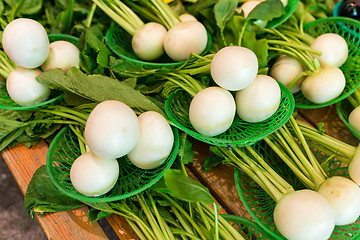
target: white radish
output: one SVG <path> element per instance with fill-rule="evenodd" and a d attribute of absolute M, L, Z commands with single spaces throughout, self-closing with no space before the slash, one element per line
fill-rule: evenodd
<path fill-rule="evenodd" d="M 103 159 L 92 153 L 89 152 L 82 155 L 75 160 L 71 167 L 70 172 L 70 179 L 72 184 L 77 191 L 84 195 L 94 197 L 102 195 L 106 193 L 111 190 L 116 183 L 119 175 L 119 167 L 118 163 L 116 159 Z"/>
<path fill-rule="evenodd" d="M 138 117 L 139 123 L 139 137 L 136 145 L 132 151 L 127 154 L 127 156 L 132 163 L 136 166 L 142 169 L 152 169 L 157 167 L 161 165 L 166 159 L 169 155 L 172 149 L 174 141 L 174 136 L 171 128 L 169 124 L 165 118 L 159 113 L 154 111 L 148 111 L 143 113 Z"/>
<path fill-rule="evenodd" d="M 334 176 L 329 178 L 323 183 L 321 185 L 317 192 L 324 196 L 331 205 L 335 215 L 335 225 L 345 225 L 350 224 L 356 221 L 360 215 L 360 187 L 356 183 L 349 179 L 344 177 L 338 176 Z"/>
<path fill-rule="evenodd" d="M 335 219 L 332 208 L 326 199 L 318 193 L 311 190 L 306 189 L 297 191 L 289 193 L 282 197 L 275 207 L 274 212 L 274 221 L 276 226 L 279 231 L 286 239 L 293 240 L 324 240 L 329 239 L 335 226 Z"/>
<path fill-rule="evenodd" d="M 41 65 L 42 71 L 46 71 L 50 69 L 59 68 L 64 70 L 65 72 L 69 70 L 70 68 L 75 67 L 79 68 L 80 57 L 79 56 L 80 52 L 78 48 L 73 44 L 67 41 L 59 40 L 61 41 L 56 41 L 51 43 L 50 46 L 50 50 L 49 55 L 45 62 Z"/>
<path fill-rule="evenodd" d="M 184 13 L 179 16 L 179 17 L 181 21 L 181 22 L 192 21 L 198 21 L 194 16 L 188 13 Z"/>
<path fill-rule="evenodd" d="M 317 58 L 322 66 L 326 65 L 330 65 L 338 67 L 342 66 L 346 60 L 348 56 L 348 45 L 343 37 L 335 33 L 326 33 L 317 37 L 311 45 L 311 48 L 316 50 L 322 52 L 321 56 Z"/>
<path fill-rule="evenodd" d="M 189 115 L 190 121 L 195 130 L 201 134 L 205 136 L 210 136 L 210 137 L 218 135 L 226 131 L 231 125 L 234 119 L 236 110 L 235 101 L 231 93 L 223 88 L 217 87 L 208 87 L 198 92 L 192 100 L 190 104 Z"/>
<path fill-rule="evenodd" d="M 315 72 L 309 77 L 305 78 L 301 86 L 301 90 L 304 96 L 313 103 L 320 104 L 328 102 L 336 98 L 341 94 L 345 87 L 346 82 L 345 77 L 342 71 L 337 67 L 329 65 L 322 67 L 319 71 Z"/>
<path fill-rule="evenodd" d="M 272 67 L 271 66 L 270 75 L 271 76 L 279 82 L 288 87 L 291 82 L 300 74 L 305 71 L 304 70 L 304 69 L 300 62 L 294 58 L 287 55 L 281 55 L 276 61 Z M 300 91 L 303 78 L 296 82 L 296 84 L 289 90 L 293 93 L 296 93 Z"/>
<path fill-rule="evenodd" d="M 360 106 L 357 107 L 351 111 L 351 112 L 348 119 L 349 124 L 357 131 L 360 132 Z"/>
<path fill-rule="evenodd" d="M 6 81 L 6 88 L 9 95 L 12 100 L 16 103 L 22 106 L 29 106 L 37 104 L 45 101 L 49 98 L 51 91 L 48 87 L 43 84 L 39 83 L 35 78 L 42 72 L 38 69 L 28 69 L 18 66 L 10 72 Z"/>
<path fill-rule="evenodd" d="M 184 61 L 188 59 L 192 53 L 197 54 L 201 54 L 205 50 L 208 40 L 206 28 L 203 25 L 203 24 L 197 21 L 187 21 L 183 22 L 179 22 L 169 30 L 165 36 L 164 41 L 164 48 L 166 53 L 172 60 L 177 61 Z"/>
<path fill-rule="evenodd" d="M 259 122 L 267 119 L 273 115 L 279 107 L 281 96 L 281 90 L 276 80 L 269 76 L 265 75 L 258 75 L 252 83 L 247 87 L 241 90 L 237 91 L 235 98 L 236 107 L 238 116 L 245 121 L 250 122 Z"/>
<path fill-rule="evenodd" d="M 244 47 L 234 46 L 230 46 L 220 49 L 215 55 L 211 63 L 211 75 L 216 84 L 226 89 L 231 91 L 235 91 L 240 90 L 250 85 L 254 80 L 257 74 L 258 70 L 258 61 L 256 56 L 254 52 L 249 49 Z"/>
<path fill-rule="evenodd" d="M 17 65 L 26 68 L 36 68 L 43 64 L 47 58 L 49 54 L 49 41 L 47 33 L 43 26 L 38 22 L 34 20 L 25 18 L 19 18 L 10 22 L 5 28 L 3 32 L 2 38 L 2 42 L 3 46 L 5 52 L 12 61 Z"/>
<path fill-rule="evenodd" d="M 134 52 L 139 58 L 143 60 L 150 61 L 154 60 L 160 57 L 164 52 L 164 40 L 167 30 L 164 26 L 158 23 L 154 22 L 149 22 L 145 24 L 140 28 L 136 32 L 132 38 L 132 47 Z"/>
<path fill-rule="evenodd" d="M 102 158 L 111 159 L 122 157 L 129 153 L 135 146 L 137 142 L 139 134 L 139 122 L 135 113 L 128 105 L 119 101 L 111 100 L 110 100 L 99 103 L 92 111 L 87 120 L 84 133 L 86 142 L 92 152 Z"/>

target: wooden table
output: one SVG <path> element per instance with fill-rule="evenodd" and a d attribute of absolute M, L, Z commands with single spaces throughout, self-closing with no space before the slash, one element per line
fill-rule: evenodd
<path fill-rule="evenodd" d="M 88 207 L 83 207 L 78 209 L 70 211 L 57 213 L 47 213 L 36 217 L 49 240 L 50 239 L 85 239 L 89 240 L 94 239 L 107 239 L 112 238 L 111 233 L 116 234 L 119 239 L 138 239 L 135 233 L 127 223 L 124 218 L 114 215 L 107 218 L 107 222 L 93 223 L 89 222 L 87 215 Z M 233 168 L 225 165 L 219 166 L 204 174 L 202 164 L 206 158 L 210 154 L 207 145 L 193 139 L 193 149 L 195 152 L 195 159 L 193 163 L 188 165 L 188 173 L 207 187 L 208 187 L 214 197 L 227 213 L 242 216 L 251 219 L 250 215 L 242 204 L 235 188 Z M 30 149 L 20 144 L 12 148 L 8 148 L 1 153 L 3 157 L 24 195 L 33 174 L 39 166 L 45 164 L 48 146 L 43 140 L 40 143 Z M 308 123 L 314 126 L 320 122 L 324 122 L 328 134 L 352 145 L 356 146 L 360 143 L 349 131 L 341 121 L 337 114 L 334 106 L 312 110 L 299 110 L 298 119 Z M 107 223 L 111 226 L 110 231 L 106 228 Z"/>

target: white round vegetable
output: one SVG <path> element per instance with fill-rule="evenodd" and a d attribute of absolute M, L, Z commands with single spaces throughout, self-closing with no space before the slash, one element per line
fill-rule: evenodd
<path fill-rule="evenodd" d="M 73 44 L 67 41 L 59 40 L 61 41 L 56 41 L 51 43 L 50 46 L 50 50 L 49 55 L 47 59 L 41 66 L 42 70 L 46 71 L 50 69 L 59 68 L 65 70 L 63 71 L 68 71 L 70 68 L 75 67 L 79 68 L 79 63 L 80 59 L 79 56 L 80 52 L 78 48 Z"/>
<path fill-rule="evenodd" d="M 360 132 L 360 106 L 357 107 L 351 111 L 351 112 L 348 119 L 349 124 L 357 131 Z"/>
<path fill-rule="evenodd" d="M 317 37 L 311 45 L 311 48 L 319 51 L 323 53 L 322 54 L 319 58 L 319 62 L 323 65 L 330 65 L 334 66 L 339 67 L 345 62 L 348 56 L 348 47 L 346 42 L 343 37 L 335 33 L 326 33 Z"/>
<path fill-rule="evenodd" d="M 135 113 L 129 106 L 119 101 L 111 100 L 110 100 L 99 103 L 90 114 L 87 120 L 84 133 L 86 142 L 92 152 L 100 157 L 107 159 L 119 158 L 129 153 L 135 146 L 137 142 L 139 134 L 139 122 Z"/>
<path fill-rule="evenodd" d="M 204 89 L 195 95 L 191 102 L 189 111 L 189 115 L 190 121 L 193 127 L 201 134 L 205 136 L 215 136 L 220 134 L 226 131 L 231 125 L 235 116 L 236 109 L 235 102 L 234 98 L 230 92 L 222 88 L 218 87 L 209 87 Z"/>
<path fill-rule="evenodd" d="M 205 50 L 208 40 L 207 36 L 207 32 L 203 24 L 197 21 L 186 21 L 178 23 L 169 30 L 165 36 L 164 41 L 164 48 L 166 53 L 172 60 L 177 61 L 184 61 L 189 58 L 191 53 L 197 54 L 201 54 Z"/>
<path fill-rule="evenodd" d="M 51 90 L 46 86 L 38 82 L 35 78 L 42 72 L 38 69 L 28 69 L 18 66 L 10 72 L 6 81 L 6 85 L 7 91 L 11 99 L 18 104 L 22 106 L 29 106 L 37 104 L 43 102 L 49 98 Z"/>
<path fill-rule="evenodd" d="M 2 42 L 3 46 L 5 52 L 12 61 L 17 65 L 26 68 L 36 68 L 43 64 L 47 58 L 49 54 L 49 40 L 46 31 L 42 25 L 38 22 L 34 20 L 25 18 L 19 18 L 10 22 L 5 28 L 3 32 L 2 38 Z"/>
<path fill-rule="evenodd" d="M 249 49 L 244 47 L 234 46 L 230 46 L 220 49 L 215 55 L 211 63 L 211 75 L 216 84 L 226 89 L 231 91 L 235 91 L 240 90 L 248 86 L 252 83 L 256 76 L 258 71 L 258 61 L 256 56 L 254 52 Z"/>
<path fill-rule="evenodd" d="M 276 226 L 279 231 L 286 239 L 293 240 L 324 240 L 329 239 L 335 226 L 335 218 L 331 207 L 327 200 L 320 194 L 311 190 L 305 189 L 290 193 L 281 198 L 275 207 L 274 212 L 274 221 Z"/>
<path fill-rule="evenodd" d="M 279 107 L 281 96 L 281 90 L 276 80 L 269 76 L 265 75 L 258 75 L 252 83 L 247 87 L 241 90 L 237 91 L 235 98 L 236 107 L 238 116 L 245 121 L 250 122 L 259 122 L 267 119 L 273 115 Z"/>
<path fill-rule="evenodd" d="M 334 99 L 340 95 L 344 89 L 346 82 L 345 77 L 342 71 L 338 67 L 327 65 L 311 75 L 311 76 L 305 78 L 301 86 L 301 89 L 304 96 L 313 103 L 320 104 L 328 102 Z"/>
<path fill-rule="evenodd" d="M 334 176 L 327 179 L 320 187 L 317 192 L 324 196 L 331 205 L 335 215 L 335 225 L 346 225 L 352 223 L 356 221 L 360 215 L 360 187 L 356 183 L 349 179 L 344 177 L 338 176 Z"/>
<path fill-rule="evenodd" d="M 70 172 L 70 176 L 71 182 L 76 190 L 84 195 L 93 197 L 102 195 L 106 193 L 111 190 L 116 183 L 119 175 L 119 167 L 118 163 L 116 159 L 103 159 L 90 152 L 89 152 L 82 155 L 75 160 L 71 167 Z"/>
<path fill-rule="evenodd" d="M 134 52 L 139 58 L 143 60 L 150 61 L 154 60 L 160 57 L 164 52 L 164 40 L 167 30 L 164 26 L 158 23 L 154 22 L 149 22 L 145 24 L 141 28 L 137 30 L 132 39 L 132 48 Z"/>
<path fill-rule="evenodd" d="M 353 156 L 350 162 L 348 167 L 349 173 L 350 178 L 356 183 L 360 186 L 360 149 L 359 145 L 355 151 Z"/>
<path fill-rule="evenodd" d="M 198 21 L 194 16 L 188 13 L 184 13 L 179 16 L 179 17 L 181 21 L 181 22 L 192 21 Z"/>
<path fill-rule="evenodd" d="M 142 169 L 152 169 L 157 167 L 161 165 L 166 159 L 169 155 L 172 149 L 174 141 L 174 136 L 171 128 L 169 124 L 165 118 L 161 114 L 154 111 L 148 111 L 143 113 L 138 117 L 140 126 L 140 130 L 139 137 L 137 143 L 135 147 L 127 156 L 132 163 L 136 166 Z"/>
<path fill-rule="evenodd" d="M 286 55 L 281 55 L 276 61 L 272 67 L 270 71 L 270 76 L 271 76 L 281 83 L 287 87 L 292 81 L 297 76 L 303 72 L 304 72 L 304 69 L 300 62 L 294 58 Z M 298 81 L 297 82 L 290 90 L 292 93 L 296 93 L 300 91 L 303 78 Z"/>

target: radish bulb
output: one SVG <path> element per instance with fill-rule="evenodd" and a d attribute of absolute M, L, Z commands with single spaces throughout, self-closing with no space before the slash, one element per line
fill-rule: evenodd
<path fill-rule="evenodd" d="M 201 54 L 205 50 L 208 40 L 207 36 L 207 32 L 203 24 L 197 21 L 187 21 L 183 22 L 179 22 L 168 31 L 165 36 L 164 41 L 164 48 L 166 53 L 172 60 L 177 61 L 184 61 L 188 59 L 192 53 L 197 54 Z"/>
<path fill-rule="evenodd" d="M 280 82 L 287 87 L 288 87 L 291 82 L 300 74 L 304 71 L 304 69 L 300 62 L 294 58 L 287 55 L 281 55 L 276 61 L 272 67 L 270 71 L 270 76 L 271 76 L 279 82 Z M 290 90 L 292 94 L 299 92 L 301 89 L 302 79 L 300 79 Z"/>
<path fill-rule="evenodd" d="M 235 98 L 236 106 L 237 113 L 239 117 L 245 121 L 250 122 L 259 122 L 265 120 L 270 117 L 275 113 L 279 106 L 281 97 L 281 90 L 276 80 L 269 76 L 265 75 L 258 75 L 252 83 L 247 87 L 241 90 L 237 91 Z"/>
<path fill-rule="evenodd" d="M 119 101 L 109 100 L 100 103 L 93 109 L 88 118 L 86 123 L 84 132 L 86 143 L 92 152 L 102 158 L 111 159 L 122 157 L 129 153 L 135 146 L 137 142 L 139 134 L 139 122 L 135 113 L 129 106 Z"/>
<path fill-rule="evenodd" d="M 249 49 L 244 47 L 234 46 L 229 46 L 222 49 L 215 54 L 211 63 L 211 75 L 216 84 L 223 88 L 231 91 L 235 91 L 240 90 L 248 86 L 252 83 L 256 76 L 258 71 L 258 61 L 256 56 L 254 52 Z"/>
<path fill-rule="evenodd" d="M 39 83 L 35 78 L 42 72 L 38 69 L 28 69 L 18 66 L 10 72 L 6 81 L 6 88 L 9 95 L 12 100 L 16 103 L 22 106 L 29 106 L 37 104 L 46 101 L 49 97 L 51 92 L 49 88 L 43 84 Z"/>
<path fill-rule="evenodd" d="M 328 65 L 315 72 L 310 76 L 304 79 L 301 88 L 303 95 L 309 100 L 314 103 L 319 104 L 325 103 L 330 101 L 334 99 L 340 95 L 344 89 L 346 82 L 345 77 L 342 71 L 337 67 Z"/>
<path fill-rule="evenodd" d="M 338 176 L 334 176 L 327 179 L 320 187 L 317 192 L 326 198 L 332 207 L 335 215 L 335 225 L 346 225 L 352 223 L 356 221 L 360 215 L 360 187 L 356 183 L 351 180 L 344 177 Z"/>
<path fill-rule="evenodd" d="M 346 42 L 343 37 L 337 34 L 333 33 L 326 33 L 317 37 L 311 45 L 311 48 L 319 51 L 323 54 L 318 58 L 320 63 L 322 66 L 326 65 L 330 65 L 334 66 L 339 67 L 345 62 L 348 56 L 348 47 Z"/>
<path fill-rule="evenodd" d="M 132 48 L 134 52 L 139 58 L 143 60 L 150 61 L 154 60 L 160 57 L 164 52 L 164 38 L 168 30 L 162 25 L 158 23 L 154 22 L 149 22 L 144 24 L 141 28 L 137 30 L 132 39 Z"/>
<path fill-rule="evenodd" d="M 194 16 L 188 13 L 184 13 L 180 15 L 179 18 L 181 21 L 181 22 L 192 21 L 198 21 Z"/>
<path fill-rule="evenodd" d="M 76 159 L 72 165 L 70 171 L 70 179 L 75 189 L 79 192 L 84 195 L 93 197 L 102 195 L 106 193 L 111 190 L 116 183 L 119 175 L 119 167 L 118 163 L 116 159 L 103 159 L 94 154 L 90 152 L 87 152 Z"/>
<path fill-rule="evenodd" d="M 198 92 L 192 100 L 190 104 L 189 115 L 190 121 L 193 127 L 202 135 L 212 137 L 220 134 L 226 131 L 231 125 L 235 116 L 236 109 L 235 102 L 234 98 L 230 92 L 222 88 L 218 87 L 208 87 Z"/>
<path fill-rule="evenodd" d="M 34 20 L 25 18 L 19 18 L 10 22 L 5 28 L 3 32 L 2 38 L 2 42 L 3 46 L 5 52 L 12 61 L 17 65 L 26 68 L 36 68 L 43 64 L 47 58 L 49 54 L 49 41 L 47 33 L 43 26 L 38 22 Z"/>
<path fill-rule="evenodd" d="M 137 143 L 135 147 L 132 151 L 127 154 L 127 156 L 132 163 L 136 166 L 142 169 L 151 169 L 155 168 L 159 166 L 164 162 L 171 152 L 174 141 L 174 136 L 171 128 L 169 124 L 165 118 L 159 113 L 154 111 L 148 111 L 143 113 L 138 117 L 139 123 L 139 137 Z"/>
<path fill-rule="evenodd" d="M 274 212 L 274 221 L 276 226 L 279 231 L 286 239 L 293 240 L 324 240 L 329 239 L 335 226 L 335 219 L 333 211 L 327 200 L 320 194 L 311 190 L 306 189 L 297 191 L 289 193 L 282 197 L 275 207 Z"/>
<path fill-rule="evenodd" d="M 56 41 L 51 43 L 50 46 L 50 50 L 49 55 L 47 59 L 41 66 L 42 70 L 46 71 L 50 69 L 59 68 L 64 70 L 65 72 L 69 70 L 70 68 L 75 67 L 79 68 L 79 63 L 80 59 L 79 56 L 80 52 L 78 48 L 73 44 L 67 41 L 61 41 Z"/>
<path fill-rule="evenodd" d="M 351 111 L 351 112 L 348 119 L 349 124 L 357 131 L 360 132 L 360 106 L 357 107 Z"/>

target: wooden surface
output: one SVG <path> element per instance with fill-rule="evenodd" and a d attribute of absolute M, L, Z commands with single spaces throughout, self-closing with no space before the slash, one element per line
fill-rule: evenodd
<path fill-rule="evenodd" d="M 208 187 L 214 197 L 222 207 L 221 213 L 229 213 L 245 217 L 251 219 L 250 215 L 245 209 L 241 202 L 236 190 L 234 182 L 234 171 L 233 167 L 221 165 L 208 172 L 203 171 L 202 164 L 210 154 L 207 145 L 196 140 L 191 140 L 195 154 L 194 162 L 188 166 L 189 175 L 203 184 Z M 48 213 L 41 216 L 36 216 L 39 222 L 48 238 L 49 239 L 108 239 L 106 233 L 98 223 L 90 223 L 86 215 L 88 209 L 84 207 L 72 211 L 57 213 Z M 19 186 L 24 195 L 32 176 L 36 169 L 45 163 L 48 146 L 43 140 L 36 147 L 29 149 L 20 144 L 12 148 L 3 151 L 2 155 Z M 360 141 L 349 132 L 336 113 L 335 106 L 313 110 L 298 110 L 299 114 L 297 118 L 314 126 L 320 122 L 324 122 L 328 134 L 340 139 L 354 146 L 358 145 Z M 124 218 L 114 215 L 106 219 L 120 240 L 131 239 L 138 239 Z"/>

